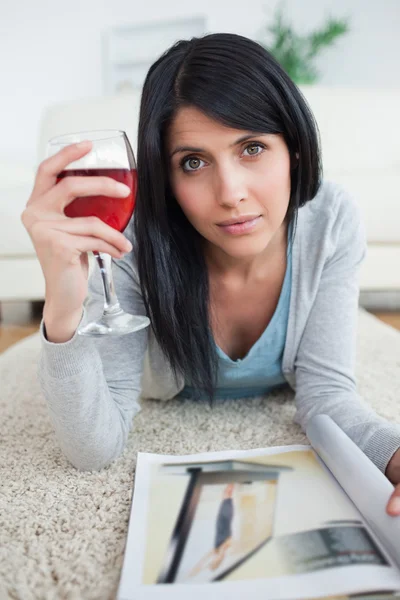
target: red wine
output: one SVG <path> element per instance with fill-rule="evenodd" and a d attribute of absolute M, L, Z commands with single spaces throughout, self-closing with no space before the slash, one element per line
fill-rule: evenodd
<path fill-rule="evenodd" d="M 117 181 L 126 185 L 132 190 L 128 197 L 118 198 L 100 195 L 84 197 L 79 197 L 73 200 L 64 210 L 65 215 L 69 217 L 80 217 L 95 216 L 99 218 L 108 225 L 121 232 L 125 229 L 132 215 L 135 206 L 137 187 L 137 170 L 120 169 L 116 168 L 112 169 L 98 168 L 94 169 L 79 169 L 62 171 L 57 178 L 57 183 L 66 177 L 73 176 L 104 176 L 111 177 Z"/>

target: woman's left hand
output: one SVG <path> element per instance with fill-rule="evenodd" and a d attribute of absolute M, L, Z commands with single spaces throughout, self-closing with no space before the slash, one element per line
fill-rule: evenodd
<path fill-rule="evenodd" d="M 400 448 L 394 454 L 388 464 L 386 470 L 385 474 L 394 486 L 395 484 L 395 489 L 393 492 L 387 505 L 387 513 L 392 516 L 396 516 L 400 515 Z"/>

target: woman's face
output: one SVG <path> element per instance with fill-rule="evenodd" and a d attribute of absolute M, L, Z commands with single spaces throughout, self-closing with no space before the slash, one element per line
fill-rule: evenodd
<path fill-rule="evenodd" d="M 290 198 L 290 157 L 288 149 L 281 134 L 259 134 L 255 132 L 229 128 L 210 118 L 194 107 L 186 107 L 179 110 L 169 129 L 167 143 L 172 191 L 188 220 L 205 239 L 213 252 L 236 259 L 251 259 L 262 253 L 280 239 Z M 233 219 L 238 222 L 249 215 L 255 217 L 252 227 L 247 230 L 233 233 L 220 224 L 226 220 Z"/>

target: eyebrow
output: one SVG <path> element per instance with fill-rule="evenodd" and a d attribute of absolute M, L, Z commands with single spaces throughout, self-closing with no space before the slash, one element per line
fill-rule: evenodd
<path fill-rule="evenodd" d="M 200 153 L 206 151 L 203 149 L 198 147 L 186 146 L 177 146 L 170 155 L 171 159 L 175 154 L 183 152 L 196 152 Z M 239 138 L 230 145 L 232 147 L 250 139 L 259 136 L 264 136 L 269 134 L 263 132 L 253 132 L 242 136 Z"/>

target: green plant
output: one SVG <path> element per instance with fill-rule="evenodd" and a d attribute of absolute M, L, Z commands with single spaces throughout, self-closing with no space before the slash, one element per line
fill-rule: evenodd
<path fill-rule="evenodd" d="M 271 25 L 267 27 L 267 31 L 271 33 L 272 39 L 268 44 L 262 39 L 258 41 L 274 56 L 294 82 L 298 84 L 306 84 L 315 83 L 318 79 L 320 74 L 313 64 L 313 60 L 320 53 L 322 49 L 332 45 L 341 36 L 349 31 L 348 20 L 340 20 L 329 17 L 325 25 L 319 29 L 312 32 L 307 35 L 300 35 L 295 32 L 291 24 L 285 19 L 282 3 L 276 9 L 274 20 Z"/>

